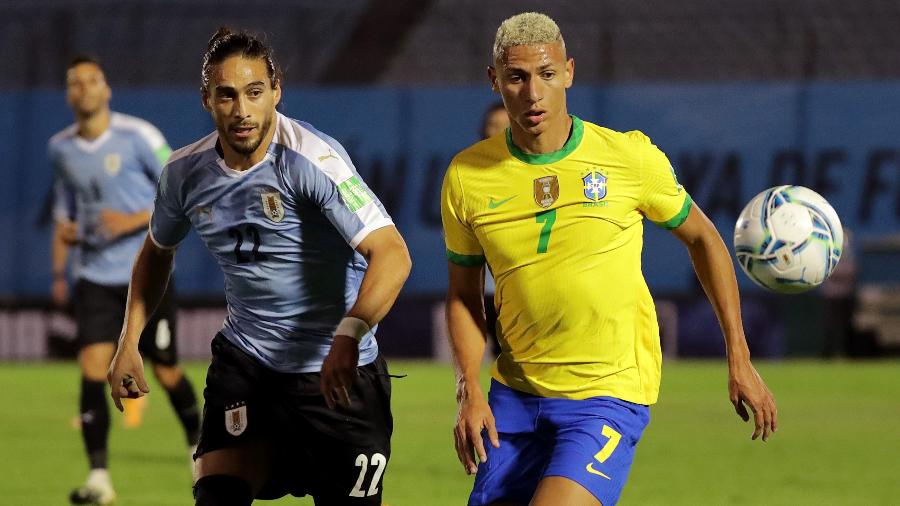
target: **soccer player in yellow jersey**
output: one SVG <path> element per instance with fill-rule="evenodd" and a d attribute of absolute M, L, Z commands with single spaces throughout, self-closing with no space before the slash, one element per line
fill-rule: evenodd
<path fill-rule="evenodd" d="M 678 182 L 666 156 L 641 132 L 619 133 L 584 121 L 567 113 L 566 92 L 574 77 L 574 59 L 568 58 L 557 23 L 543 14 L 525 13 L 509 18 L 499 26 L 494 45 L 494 65 L 487 70 L 494 90 L 501 94 L 511 125 L 504 135 L 483 140 L 458 154 L 447 169 L 442 192 L 442 211 L 449 268 L 447 314 L 457 375 L 458 418 L 455 433 L 457 454 L 468 473 L 478 472 L 468 504 L 611 505 L 617 501 L 628 474 L 636 444 L 649 420 L 649 406 L 657 401 L 662 363 L 654 304 L 641 272 L 642 227 L 644 217 L 669 230 L 687 246 L 696 272 L 718 316 L 727 345 L 730 398 L 739 416 L 748 421 L 750 407 L 756 422 L 752 437 L 766 440 L 777 427 L 775 399 L 751 364 L 740 317 L 738 289 L 730 256 L 717 231 Z M 497 329 L 502 350 L 492 369 L 492 382 L 487 402 L 479 385 L 479 370 L 485 344 L 483 281 L 486 264 L 496 280 Z"/>

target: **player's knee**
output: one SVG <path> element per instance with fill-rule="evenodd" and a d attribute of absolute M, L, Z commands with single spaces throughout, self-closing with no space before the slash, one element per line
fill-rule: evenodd
<path fill-rule="evenodd" d="M 84 347 L 79 354 L 79 362 L 83 377 L 91 381 L 106 381 L 106 374 L 110 363 L 115 351 L 113 345 L 109 343 L 101 343 Z"/>
<path fill-rule="evenodd" d="M 170 366 L 154 364 L 153 369 L 155 375 L 164 388 L 171 390 L 176 387 L 180 383 L 183 376 L 182 370 L 177 366 Z"/>
<path fill-rule="evenodd" d="M 211 475 L 200 478 L 194 485 L 193 490 L 196 506 L 239 506 L 250 505 L 253 499 L 251 486 L 244 478 L 228 475 Z"/>

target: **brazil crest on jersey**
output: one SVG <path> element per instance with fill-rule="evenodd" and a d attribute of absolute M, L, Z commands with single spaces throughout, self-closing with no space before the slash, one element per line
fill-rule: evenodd
<path fill-rule="evenodd" d="M 461 266 L 479 266 L 486 261 L 496 281 L 495 305 L 498 311 L 498 335 L 502 350 L 491 371 L 494 378 L 511 388 L 542 396 L 580 399 L 605 395 L 648 406 L 657 400 L 661 367 L 659 333 L 653 302 L 641 272 L 642 222 L 644 216 L 667 229 L 677 228 L 686 218 L 693 201 L 678 182 L 666 156 L 641 132 L 619 133 L 573 117 L 571 136 L 563 148 L 556 152 L 536 155 L 524 153 L 512 143 L 510 132 L 480 142 L 459 153 L 450 164 L 442 188 L 442 214 L 448 260 Z"/>
<path fill-rule="evenodd" d="M 111 113 L 109 128 L 96 139 L 89 141 L 77 135 L 77 125 L 72 125 L 52 137 L 48 145 L 49 156 L 54 166 L 54 215 L 56 220 L 72 220 L 78 223 L 78 243 L 74 272 L 76 276 L 102 285 L 125 285 L 129 282 L 134 259 L 143 241 L 144 231 L 138 230 L 127 236 L 109 240 L 104 237 L 99 227 L 100 212 L 105 209 L 134 214 L 152 208 L 154 192 L 161 170 L 171 151 L 162 134 L 151 124 L 141 119 L 119 113 Z"/>
<path fill-rule="evenodd" d="M 281 372 L 318 372 L 331 346 L 333 330 L 355 302 L 368 263 L 354 249 L 371 231 L 394 224 L 380 202 L 363 182 L 341 144 L 310 126 L 278 114 L 274 121 L 275 135 L 264 160 L 242 172 L 231 170 L 217 152 L 217 132 L 173 153 L 161 176 L 150 228 L 151 238 L 158 247 L 175 248 L 193 226 L 225 274 L 225 291 L 228 313 L 221 333 L 230 341 L 268 367 Z M 360 366 L 373 362 L 378 351 L 373 329 L 360 343 Z"/>

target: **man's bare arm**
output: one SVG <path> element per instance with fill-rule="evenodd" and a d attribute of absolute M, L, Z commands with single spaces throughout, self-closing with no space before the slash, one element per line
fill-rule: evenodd
<path fill-rule="evenodd" d="M 446 306 L 450 343 L 456 375 L 456 394 L 458 405 L 458 415 L 454 433 L 457 454 L 467 473 L 472 474 L 478 471 L 474 456 L 476 452 L 481 463 L 487 459 L 481 436 L 482 429 L 486 429 L 493 446 L 499 447 L 499 441 L 492 412 L 486 400 L 480 384 L 481 363 L 486 345 L 486 327 L 483 297 L 484 267 L 465 267 L 449 262 L 449 283 Z"/>
<path fill-rule="evenodd" d="M 53 302 L 59 306 L 65 305 L 68 300 L 68 284 L 65 276 L 70 247 L 76 241 L 77 229 L 77 223 L 70 221 L 56 221 L 54 227 L 51 244 L 51 265 L 53 278 L 52 289 L 51 291 Z"/>
<path fill-rule="evenodd" d="M 380 322 L 391 308 L 408 276 L 411 269 L 411 260 L 405 243 L 395 227 L 391 226 L 378 229 L 369 234 L 357 247 L 357 251 L 366 258 L 368 265 L 367 271 L 361 283 L 357 300 L 347 315 L 361 319 L 368 323 L 370 327 Z"/>
<path fill-rule="evenodd" d="M 110 209 L 102 209 L 99 216 L 100 230 L 106 239 L 111 240 L 121 236 L 130 234 L 143 229 L 147 228 L 152 213 L 149 209 L 131 213 L 121 212 Z"/>
<path fill-rule="evenodd" d="M 355 249 L 367 259 L 368 267 L 361 283 L 357 299 L 338 328 L 330 350 L 321 367 L 321 391 L 327 404 L 332 408 L 337 404 L 350 405 L 349 391 L 357 374 L 359 341 L 364 333 L 381 321 L 393 305 L 411 269 L 411 261 L 404 241 L 394 225 L 372 231 Z"/>
<path fill-rule="evenodd" d="M 672 232 L 687 246 L 697 276 L 715 311 L 725 338 L 729 371 L 729 394 L 736 411 L 746 422 L 749 418 L 744 402 L 754 413 L 755 429 L 751 438 L 755 439 L 761 435 L 764 442 L 777 428 L 777 408 L 773 396 L 751 363 L 749 350 L 745 337 L 741 319 L 739 294 L 734 270 L 730 255 L 715 227 L 698 206 L 693 205 L 685 222 Z"/>
<path fill-rule="evenodd" d="M 144 377 L 142 361 L 138 352 L 138 343 L 149 318 L 159 305 L 167 286 L 173 263 L 175 251 L 161 248 L 155 245 L 148 235 L 135 261 L 127 298 L 125 319 L 116 354 L 110 366 L 107 377 L 111 387 L 111 394 L 118 410 L 122 411 L 121 397 L 138 396 L 148 393 L 149 388 Z M 131 380 L 135 385 L 129 389 Z"/>

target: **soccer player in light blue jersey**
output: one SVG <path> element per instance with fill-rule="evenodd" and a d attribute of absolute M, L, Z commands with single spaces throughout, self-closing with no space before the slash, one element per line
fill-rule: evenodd
<path fill-rule="evenodd" d="M 246 505 L 257 499 L 312 495 L 317 504 L 380 505 L 383 475 L 390 455 L 390 379 L 375 338 L 376 326 L 393 304 L 412 266 L 405 244 L 380 202 L 364 183 L 341 144 L 312 126 L 275 112 L 282 94 L 280 74 L 269 47 L 251 34 L 222 28 L 211 38 L 202 66 L 201 101 L 213 118 L 217 130 L 172 155 L 160 179 L 150 229 L 133 270 L 126 321 L 108 377 L 117 406 L 123 397 L 148 393 L 136 344 L 147 318 L 163 292 L 178 244 L 193 227 L 224 271 L 228 314 L 221 331 L 212 341 L 213 358 L 207 375 L 203 426 L 196 456 L 200 478 L 193 487 L 197 505 Z"/>
<path fill-rule="evenodd" d="M 124 316 L 130 269 L 142 242 L 142 232 L 149 221 L 154 192 L 163 164 L 171 151 L 161 133 L 146 121 L 109 110 L 111 91 L 98 61 L 84 56 L 74 59 L 67 71 L 67 99 L 77 121 L 51 138 L 48 149 L 55 171 L 55 229 L 52 247 L 54 281 L 52 291 L 54 301 L 62 306 L 69 299 L 66 272 L 70 249 L 75 253 L 71 269 L 76 280 L 72 300 L 78 328 L 79 360 L 82 375 L 80 400 L 81 428 L 91 470 L 84 485 L 71 493 L 70 500 L 76 504 L 110 504 L 116 497 L 107 469 L 107 443 L 110 421 L 105 393 L 105 374 L 113 356 Z M 154 373 L 165 389 L 186 433 L 191 453 L 199 437 L 199 413 L 193 388 L 177 363 L 175 332 L 175 312 L 170 288 L 140 340 L 140 348 L 154 363 Z"/>

